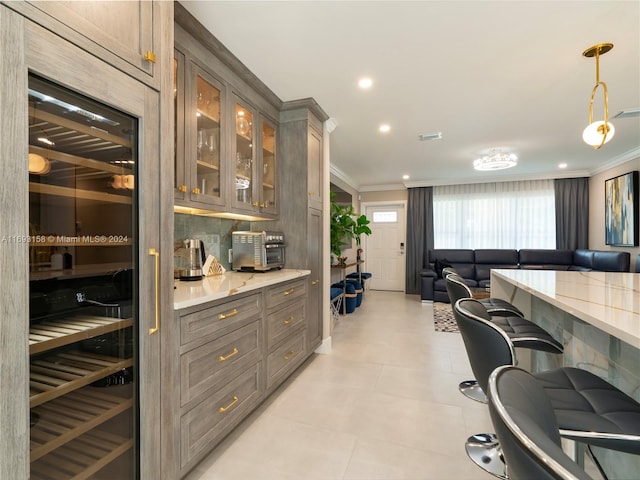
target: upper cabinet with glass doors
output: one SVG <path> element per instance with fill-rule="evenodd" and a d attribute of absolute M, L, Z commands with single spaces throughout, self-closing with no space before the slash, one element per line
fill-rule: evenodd
<path fill-rule="evenodd" d="M 225 164 L 221 161 L 224 150 L 221 133 L 224 127 L 224 114 L 223 85 L 200 67 L 180 52 L 176 50 L 174 62 L 175 147 L 175 197 L 178 205 L 200 208 L 224 207 L 226 202 Z"/>

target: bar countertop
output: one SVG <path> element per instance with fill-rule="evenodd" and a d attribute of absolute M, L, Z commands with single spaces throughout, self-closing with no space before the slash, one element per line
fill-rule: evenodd
<path fill-rule="evenodd" d="M 535 296 L 619 339 L 635 347 L 640 348 L 640 274 L 634 273 L 604 272 L 591 271 L 587 272 L 571 271 L 497 269 L 491 271 L 495 277 Z"/>
<path fill-rule="evenodd" d="M 310 270 L 283 269 L 266 272 L 226 272 L 220 276 L 213 276 L 194 281 L 175 281 L 176 288 L 174 292 L 174 309 L 177 310 L 232 296 L 238 294 L 310 275 Z"/>

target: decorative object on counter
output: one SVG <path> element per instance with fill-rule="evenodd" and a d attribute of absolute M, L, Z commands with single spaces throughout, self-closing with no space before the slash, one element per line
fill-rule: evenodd
<path fill-rule="evenodd" d="M 339 265 L 345 265 L 348 257 L 344 257 L 338 256 L 337 259 Z"/>
<path fill-rule="evenodd" d="M 369 228 L 370 220 L 364 215 L 358 215 L 354 210 L 353 204 L 348 206 L 337 204 L 334 200 L 335 195 L 332 191 L 331 196 L 330 224 L 331 244 L 331 253 L 340 259 L 342 247 L 350 244 L 351 240 L 355 239 L 357 245 L 360 246 L 360 234 L 371 235 L 371 229 Z"/>
<path fill-rule="evenodd" d="M 226 270 L 216 257 L 209 255 L 206 260 L 204 264 L 203 271 L 206 276 L 221 276 Z"/>

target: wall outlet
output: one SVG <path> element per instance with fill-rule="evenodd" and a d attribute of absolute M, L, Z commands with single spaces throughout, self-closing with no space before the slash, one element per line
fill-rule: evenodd
<path fill-rule="evenodd" d="M 233 249 L 229 249 L 228 252 L 228 261 L 231 266 L 233 262 Z"/>

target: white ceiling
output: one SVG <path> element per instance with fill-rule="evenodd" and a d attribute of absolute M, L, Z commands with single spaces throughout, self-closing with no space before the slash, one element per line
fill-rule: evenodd
<path fill-rule="evenodd" d="M 588 176 L 640 155 L 640 117 L 611 120 L 616 130 L 615 137 L 598 151 L 582 143 L 582 131 L 588 123 L 589 100 L 595 81 L 595 59 L 582 57 L 582 51 L 595 44 L 609 41 L 616 46 L 600 59 L 600 79 L 608 84 L 610 118 L 623 109 L 640 108 L 640 1 L 263 1 L 184 1 L 180 2 L 283 101 L 313 97 L 337 125 L 331 136 L 331 171 L 359 191 L 378 190 L 396 187 L 556 177 Z M 472 161 L 495 146 L 519 155 L 517 167 L 499 172 L 475 172 Z M 361 76 L 370 76 L 374 82 L 372 89 L 362 92 L 356 84 Z M 442 140 L 418 141 L 418 134 L 442 131 Z M 603 117 L 601 88 L 596 94 L 594 117 Z M 391 131 L 384 135 L 377 131 L 381 122 L 391 124 Z M 556 167 L 561 161 L 569 165 L 565 171 Z M 410 175 L 410 181 L 402 180 L 402 174 Z"/>

